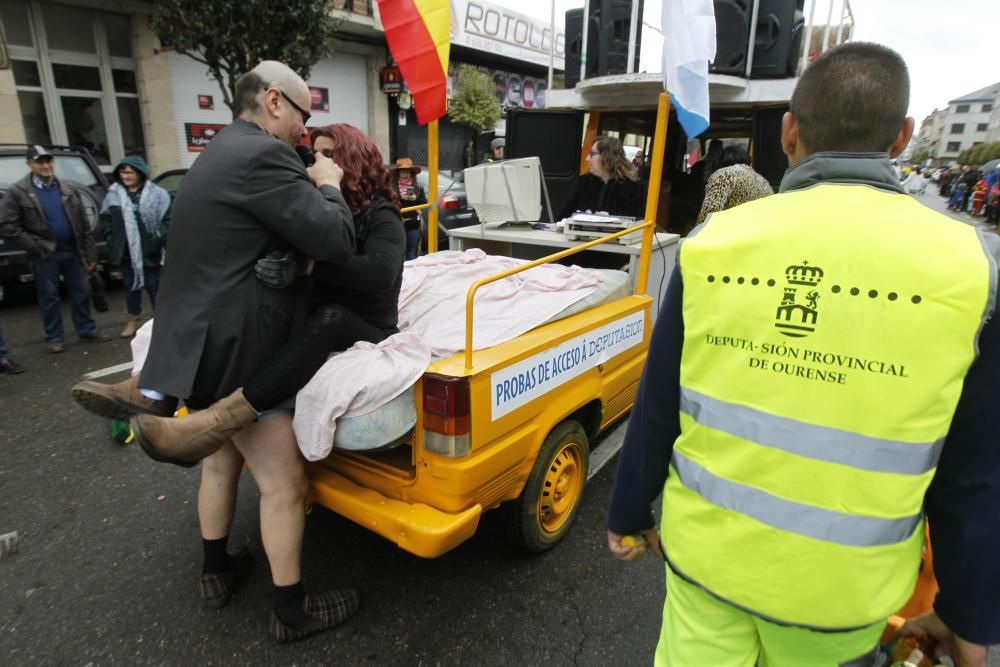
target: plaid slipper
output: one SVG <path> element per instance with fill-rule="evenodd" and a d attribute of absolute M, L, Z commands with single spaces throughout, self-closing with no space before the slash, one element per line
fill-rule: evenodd
<path fill-rule="evenodd" d="M 300 626 L 293 626 L 283 623 L 272 610 L 270 618 L 269 631 L 273 639 L 281 643 L 299 640 L 334 627 L 348 619 L 359 609 L 361 602 L 360 594 L 355 589 L 341 589 L 318 594 L 306 594 L 304 608 L 310 619 Z"/>
<path fill-rule="evenodd" d="M 237 587 L 237 585 L 252 568 L 253 561 L 248 546 L 243 546 L 235 553 L 230 555 L 231 570 L 223 573 L 216 573 L 202 574 L 200 578 L 200 589 L 202 602 L 205 607 L 217 609 L 224 607 L 230 600 Z"/>

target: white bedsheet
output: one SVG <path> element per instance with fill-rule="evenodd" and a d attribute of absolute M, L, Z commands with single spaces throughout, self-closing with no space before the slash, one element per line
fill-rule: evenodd
<path fill-rule="evenodd" d="M 369 414 L 411 387 L 429 366 L 432 358 L 447 357 L 464 349 L 466 295 L 473 282 L 527 262 L 504 257 L 488 256 L 478 248 L 460 252 L 441 252 L 406 262 L 399 302 L 401 332 L 376 345 L 361 341 L 345 352 L 332 355 L 305 387 L 297 394 L 293 425 L 302 454 L 311 462 L 325 458 L 333 447 L 337 418 Z M 546 264 L 480 288 L 475 299 L 474 349 L 482 349 L 506 342 L 548 321 L 563 310 L 597 290 L 602 275 L 574 266 Z M 141 328 L 132 343 L 133 374 L 138 374 L 145 359 L 152 328 L 152 320 Z"/>

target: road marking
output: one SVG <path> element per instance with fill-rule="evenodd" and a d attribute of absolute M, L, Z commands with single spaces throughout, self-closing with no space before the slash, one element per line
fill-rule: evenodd
<path fill-rule="evenodd" d="M 83 378 L 88 380 L 95 379 L 132 369 L 133 362 L 129 361 L 117 365 L 94 371 L 84 374 Z"/>
<path fill-rule="evenodd" d="M 596 475 L 614 456 L 621 448 L 624 440 L 619 438 L 614 442 L 604 442 L 602 447 L 598 447 L 590 459 L 590 469 L 588 473 L 588 481 Z"/>

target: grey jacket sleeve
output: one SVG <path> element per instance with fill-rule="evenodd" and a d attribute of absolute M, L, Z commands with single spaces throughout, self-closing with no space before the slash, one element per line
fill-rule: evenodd
<path fill-rule="evenodd" d="M 42 250 L 33 236 L 25 228 L 23 224 L 23 214 L 20 202 L 20 193 L 16 184 L 12 184 L 3 198 L 0 202 L 0 236 L 9 239 L 19 248 L 26 251 L 33 256 L 39 254 Z"/>
<path fill-rule="evenodd" d="M 332 262 L 344 262 L 355 253 L 354 227 L 351 213 L 339 189 L 327 186 L 317 189 L 310 180 L 296 154 L 278 142 L 269 142 L 252 159 L 244 186 L 244 207 L 268 229 L 297 249 L 317 260 Z"/>

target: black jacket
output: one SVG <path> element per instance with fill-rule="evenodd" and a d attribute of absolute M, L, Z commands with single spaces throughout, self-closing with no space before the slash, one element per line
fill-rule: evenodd
<path fill-rule="evenodd" d="M 401 286 L 406 241 L 399 210 L 389 202 L 380 197 L 366 213 L 355 218 L 357 253 L 343 263 L 317 262 L 314 271 L 313 303 L 338 303 L 362 317 L 365 321 L 389 335 L 397 332 L 398 316 L 398 299 Z"/>
<path fill-rule="evenodd" d="M 174 200 L 170 232 L 170 255 L 164 269 L 157 301 L 157 314 L 148 357 L 140 378 L 140 386 L 174 396 L 219 399 L 245 384 L 251 374 L 287 340 L 295 322 L 302 322 L 308 309 L 308 286 L 303 284 L 280 290 L 266 288 L 255 276 L 254 264 L 271 250 L 290 245 L 318 260 L 342 264 L 355 254 L 354 227 L 349 210 L 338 188 L 313 186 L 296 151 L 248 121 L 239 119 L 215 136 L 192 166 Z"/>
<path fill-rule="evenodd" d="M 580 176 L 574 188 L 559 214 L 559 219 L 565 219 L 577 211 L 590 211 L 594 213 L 605 210 L 608 214 L 641 218 L 645 213 L 646 186 L 642 182 L 623 179 L 611 179 L 605 184 L 601 178 L 589 173 Z"/>
<path fill-rule="evenodd" d="M 57 245 L 56 238 L 45 218 L 29 174 L 23 178 L 11 184 L 0 208 L 0 235 L 10 239 L 21 249 L 25 251 L 32 257 L 44 257 L 54 253 Z M 92 197 L 83 193 L 84 187 L 70 181 L 56 179 L 61 191 L 63 205 L 72 227 L 80 257 L 84 263 L 96 263 L 97 252 L 92 230 L 97 221 L 98 211 Z"/>

